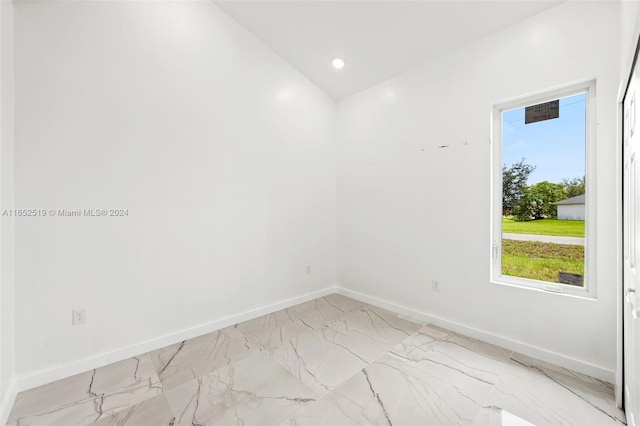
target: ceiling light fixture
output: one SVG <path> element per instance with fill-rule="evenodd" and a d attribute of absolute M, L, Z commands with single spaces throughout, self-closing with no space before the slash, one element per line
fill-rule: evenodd
<path fill-rule="evenodd" d="M 344 68 L 345 64 L 345 62 L 343 59 L 339 58 L 334 58 L 332 61 L 332 65 L 334 68 L 339 70 Z"/>

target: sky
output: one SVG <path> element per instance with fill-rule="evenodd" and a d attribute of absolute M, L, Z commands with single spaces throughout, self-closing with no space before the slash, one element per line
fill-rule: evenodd
<path fill-rule="evenodd" d="M 586 158 L 585 154 L 586 114 L 585 108 L 586 94 L 582 93 L 560 99 L 559 118 L 528 124 L 524 124 L 525 107 L 503 112 L 503 163 L 507 167 L 525 157 L 528 164 L 536 166 L 535 170 L 529 177 L 528 184 L 530 185 L 543 181 L 558 183 L 565 178 L 581 177 L 585 175 Z"/>

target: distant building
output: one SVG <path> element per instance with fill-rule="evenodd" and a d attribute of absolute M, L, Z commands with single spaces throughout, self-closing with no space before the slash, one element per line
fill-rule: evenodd
<path fill-rule="evenodd" d="M 558 206 L 558 219 L 563 220 L 585 220 L 585 194 L 573 197 L 553 203 Z"/>

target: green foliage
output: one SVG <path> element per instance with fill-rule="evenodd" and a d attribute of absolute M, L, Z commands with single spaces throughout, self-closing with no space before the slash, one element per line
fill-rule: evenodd
<path fill-rule="evenodd" d="M 530 175 L 537 167 L 526 163 L 526 158 L 522 158 L 519 162 L 512 164 L 509 168 L 505 165 L 502 169 L 503 181 L 503 216 L 512 215 L 515 221 L 529 221 L 534 219 L 551 218 L 557 217 L 557 207 L 554 203 L 561 200 L 584 194 L 585 190 L 585 176 L 570 179 L 566 178 L 560 183 L 553 183 L 545 181 L 527 187 L 527 181 Z"/>
<path fill-rule="evenodd" d="M 524 195 L 515 207 L 513 213 L 514 219 L 517 221 L 557 217 L 557 207 L 554 203 L 563 199 L 567 198 L 564 185 L 543 181 L 531 186 L 525 187 Z"/>
<path fill-rule="evenodd" d="M 584 246 L 568 245 L 527 241 L 504 240 L 502 242 L 502 273 L 505 275 L 533 279 L 550 282 L 558 282 L 558 272 L 566 272 L 584 275 Z"/>
<path fill-rule="evenodd" d="M 570 179 L 566 178 L 562 180 L 561 184 L 562 184 L 565 190 L 567 198 L 570 198 L 584 194 L 585 194 L 585 184 L 586 180 L 584 174 L 582 177 L 578 177 Z"/>
<path fill-rule="evenodd" d="M 513 164 L 509 167 L 503 166 L 502 170 L 503 180 L 503 215 L 508 215 L 512 214 L 526 193 L 526 186 L 529 175 L 534 171 L 536 167 L 528 164 L 525 158 L 523 158 L 518 162 Z"/>
<path fill-rule="evenodd" d="M 563 185 L 546 181 L 542 181 L 528 188 L 527 195 L 532 201 L 533 207 L 534 218 L 537 219 L 557 217 L 557 206 L 553 203 L 567 198 L 565 190 Z"/>
<path fill-rule="evenodd" d="M 529 221 L 534 218 L 534 214 L 533 205 L 528 195 L 528 187 L 524 187 L 524 195 L 520 199 L 513 209 L 512 213 L 514 221 L 518 222 Z"/>

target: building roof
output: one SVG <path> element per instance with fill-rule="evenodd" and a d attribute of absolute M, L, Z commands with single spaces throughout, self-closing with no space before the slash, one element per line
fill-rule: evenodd
<path fill-rule="evenodd" d="M 583 194 L 577 196 L 566 199 L 554 203 L 552 204 L 559 205 L 566 205 L 581 204 L 585 204 L 585 194 Z"/>

